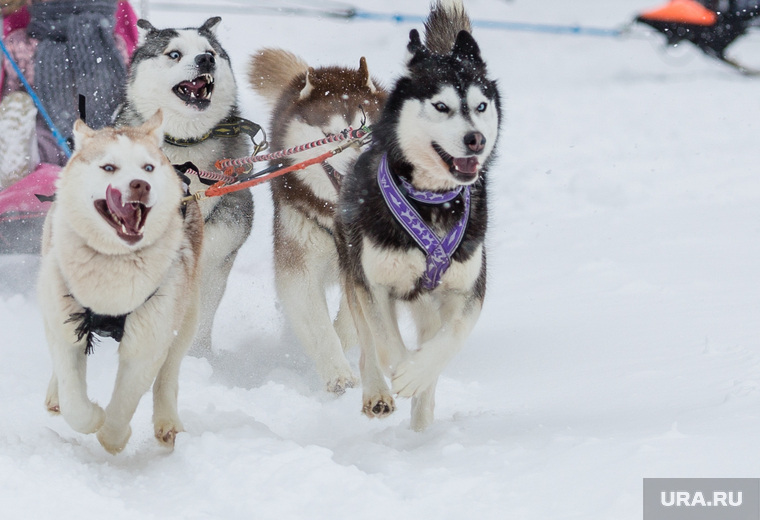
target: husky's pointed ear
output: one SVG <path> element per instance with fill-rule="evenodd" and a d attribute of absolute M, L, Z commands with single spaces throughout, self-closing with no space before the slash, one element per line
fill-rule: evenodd
<path fill-rule="evenodd" d="M 458 33 L 452 52 L 452 55 L 478 63 L 482 63 L 482 60 L 479 47 L 476 41 L 468 31 L 463 30 Z"/>
<path fill-rule="evenodd" d="M 84 121 L 80 119 L 77 119 L 74 124 L 73 127 L 74 147 L 75 151 L 81 149 L 83 143 L 89 138 L 93 136 L 97 132 L 86 125 Z"/>
<path fill-rule="evenodd" d="M 163 122 L 164 124 L 163 111 L 159 108 L 146 122 L 141 125 L 140 129 L 152 139 L 158 147 L 162 146 L 164 141 Z"/>
<path fill-rule="evenodd" d="M 217 16 L 216 17 L 212 17 L 206 20 L 199 30 L 202 31 L 207 31 L 213 33 L 211 34 L 216 34 L 216 30 L 218 26 L 222 19 L 221 17 Z"/>
<path fill-rule="evenodd" d="M 299 100 L 303 100 L 307 98 L 311 93 L 313 89 L 313 85 L 310 78 L 314 73 L 314 68 L 309 67 L 306 74 L 305 79 L 305 85 L 302 89 L 299 95 Z"/>
<path fill-rule="evenodd" d="M 417 57 L 423 57 L 428 53 L 422 42 L 419 33 L 416 29 L 411 29 L 409 36 L 410 40 L 407 46 L 407 53 L 405 61 L 407 68 Z"/>
<path fill-rule="evenodd" d="M 147 20 L 145 19 L 139 19 L 136 23 L 138 31 L 138 45 L 142 45 L 147 38 L 148 34 L 149 34 L 158 30 Z"/>
<path fill-rule="evenodd" d="M 361 80 L 362 84 L 368 88 L 372 94 L 377 93 L 377 89 L 374 84 L 369 73 L 367 63 L 365 57 L 362 56 L 360 59 L 359 69 L 361 76 Z"/>

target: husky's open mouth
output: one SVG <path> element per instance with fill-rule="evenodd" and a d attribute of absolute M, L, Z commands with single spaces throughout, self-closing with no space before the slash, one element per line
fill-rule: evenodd
<path fill-rule="evenodd" d="M 114 228 L 121 239 L 130 244 L 134 244 L 143 238 L 143 231 L 150 208 L 139 202 L 123 202 L 121 192 L 117 189 L 109 185 L 106 191 L 106 198 L 95 200 L 94 205 L 96 209 L 108 224 Z"/>
<path fill-rule="evenodd" d="M 479 162 L 478 158 L 473 156 L 463 157 L 454 157 L 448 153 L 437 143 L 433 142 L 432 147 L 443 161 L 449 166 L 449 170 L 458 181 L 465 183 L 471 183 L 477 178 L 479 170 Z"/>
<path fill-rule="evenodd" d="M 210 74 L 203 74 L 190 81 L 183 81 L 173 87 L 173 91 L 177 97 L 187 104 L 195 107 L 201 110 L 207 108 L 211 101 L 211 98 L 214 87 L 214 77 Z"/>

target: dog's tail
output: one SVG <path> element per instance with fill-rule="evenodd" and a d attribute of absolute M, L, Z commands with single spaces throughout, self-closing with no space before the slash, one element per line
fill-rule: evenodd
<path fill-rule="evenodd" d="M 436 0 L 425 23 L 425 46 L 432 52 L 438 54 L 450 54 L 459 32 L 463 30 L 472 33 L 471 21 L 464 8 L 462 0 Z"/>
<path fill-rule="evenodd" d="M 251 56 L 248 73 L 249 81 L 253 89 L 267 99 L 271 104 L 275 104 L 284 90 L 297 75 L 307 73 L 309 65 L 296 55 L 281 49 L 266 48 L 258 51 Z"/>

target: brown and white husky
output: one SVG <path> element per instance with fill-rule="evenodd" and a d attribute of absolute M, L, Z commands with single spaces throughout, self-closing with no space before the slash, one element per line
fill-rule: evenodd
<path fill-rule="evenodd" d="M 275 179 L 271 183 L 274 206 L 274 245 L 276 284 L 278 295 L 287 316 L 299 339 L 316 364 L 317 370 L 329 391 L 340 394 L 357 383 L 344 351 L 356 341 L 355 329 L 342 297 L 334 324 L 329 311 L 326 296 L 327 288 L 338 283 L 338 266 L 336 246 L 333 238 L 335 209 L 343 176 L 351 167 L 358 154 L 356 149 L 348 149 L 325 162 Z M 253 88 L 273 105 L 270 130 L 271 150 L 280 150 L 322 139 L 351 127 L 356 129 L 377 119 L 387 94 L 369 74 L 365 59 L 361 58 L 358 69 L 339 67 L 310 68 L 302 59 L 284 50 L 264 49 L 252 55 L 249 72 L 249 80 Z M 319 148 L 281 160 L 286 165 L 324 153 L 326 148 Z"/>

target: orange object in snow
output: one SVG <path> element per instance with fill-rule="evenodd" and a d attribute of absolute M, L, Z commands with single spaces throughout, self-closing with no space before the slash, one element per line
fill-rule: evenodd
<path fill-rule="evenodd" d="M 654 20 L 668 22 L 676 22 L 704 26 L 710 26 L 716 23 L 718 15 L 701 4 L 694 0 L 671 0 L 667 5 L 643 13 L 638 17 L 645 20 Z"/>

